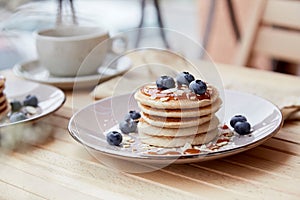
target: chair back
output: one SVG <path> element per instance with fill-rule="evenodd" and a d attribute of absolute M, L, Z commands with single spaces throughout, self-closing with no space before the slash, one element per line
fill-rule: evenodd
<path fill-rule="evenodd" d="M 241 40 L 240 47 L 235 64 L 239 65 L 248 66 L 253 55 L 262 55 L 291 63 L 300 63 L 300 1 L 296 0 L 258 0 L 244 35 Z"/>

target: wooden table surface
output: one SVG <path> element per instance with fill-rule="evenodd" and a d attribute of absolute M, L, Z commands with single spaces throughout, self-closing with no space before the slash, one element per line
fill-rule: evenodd
<path fill-rule="evenodd" d="M 13 151 L 1 154 L 0 165 L 0 199 L 119 199 L 208 199 L 300 199 L 300 121 L 287 121 L 277 135 L 270 139 L 260 146 L 239 154 L 221 159 L 206 162 L 180 165 L 170 165 L 158 170 L 142 173 L 129 173 L 116 170 L 95 159 L 87 150 L 70 136 L 67 129 L 68 122 L 73 113 L 72 97 L 81 103 L 77 109 L 92 102 L 89 91 L 82 90 L 73 97 L 71 92 L 66 92 L 67 100 L 63 107 L 56 112 L 38 122 L 52 127 L 53 135 L 46 143 L 31 145 L 24 151 Z M 13 74 L 9 71 L 5 71 L 6 78 L 13 78 Z M 230 72 L 231 68 L 227 66 L 226 70 Z M 258 73 L 260 71 L 252 70 Z"/>

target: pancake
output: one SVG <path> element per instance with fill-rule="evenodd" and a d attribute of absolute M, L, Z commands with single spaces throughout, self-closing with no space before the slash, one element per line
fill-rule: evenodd
<path fill-rule="evenodd" d="M 155 108 L 145 105 L 138 103 L 138 105 L 142 112 L 143 112 L 149 115 L 152 115 L 164 117 L 176 117 L 180 118 L 187 117 L 193 117 L 202 116 L 217 112 L 219 109 L 222 103 L 222 101 L 219 97 L 213 104 L 203 107 L 199 108 L 173 109 L 159 109 Z"/>
<path fill-rule="evenodd" d="M 4 108 L 5 110 L 8 105 L 8 103 L 6 99 L 4 101 L 0 103 L 0 112 L 4 110 Z"/>
<path fill-rule="evenodd" d="M 163 128 L 150 125 L 150 124 L 143 120 L 140 120 L 138 124 L 138 131 L 148 135 L 157 136 L 170 136 L 174 137 L 189 136 L 207 132 L 217 128 L 219 123 L 219 122 L 218 118 L 214 116 L 210 121 L 203 124 L 199 126 L 195 126 L 186 128 L 182 128 L 178 129 L 174 128 Z"/>
<path fill-rule="evenodd" d="M 4 87 L 2 88 L 4 88 L 6 79 L 4 76 L 0 75 L 0 88 Z"/>
<path fill-rule="evenodd" d="M 0 104 L 1 104 L 7 101 L 6 95 L 3 94 L 5 93 L 0 93 Z"/>
<path fill-rule="evenodd" d="M 4 118 L 7 115 L 11 108 L 10 105 L 7 100 L 6 96 L 3 92 L 5 87 L 5 81 L 6 81 L 5 77 L 0 75 L 0 119 Z"/>
<path fill-rule="evenodd" d="M 1 86 L 0 87 L 0 94 L 2 94 L 5 88 L 5 86 L 3 85 Z"/>
<path fill-rule="evenodd" d="M 0 109 L 0 120 L 5 117 L 7 116 L 7 115 L 10 111 L 11 110 L 10 105 L 6 104 L 5 105 L 5 106 Z"/>
<path fill-rule="evenodd" d="M 139 132 L 141 142 L 154 146 L 161 147 L 167 147 L 171 148 L 176 147 L 181 147 L 185 145 L 186 143 L 190 143 L 192 145 L 199 145 L 207 143 L 213 140 L 218 134 L 218 129 L 215 129 L 209 132 L 195 135 L 191 136 L 175 137 L 164 137 L 154 136 L 148 135 L 142 132 Z"/>
<path fill-rule="evenodd" d="M 201 95 L 196 95 L 192 93 L 185 88 L 181 90 L 174 88 L 167 90 L 158 91 L 156 86 L 150 85 L 146 85 L 137 91 L 134 96 L 137 101 L 144 105 L 155 108 L 160 109 L 178 109 L 195 108 L 204 107 L 213 104 L 218 98 L 219 100 L 219 95 L 218 90 L 214 87 L 208 84 L 207 92 L 208 98 L 201 98 Z M 155 90 L 160 93 L 152 96 L 147 95 L 144 91 Z M 174 99 L 174 94 L 177 99 Z M 189 91 L 186 94 L 185 91 Z M 159 94 L 162 97 L 158 97 Z M 169 97 L 172 96 L 172 98 Z"/>
<path fill-rule="evenodd" d="M 207 122 L 211 120 L 211 119 L 215 116 L 210 114 L 208 115 L 198 117 L 178 118 L 169 118 L 157 116 L 149 115 L 145 113 L 141 112 L 142 116 L 142 117 L 145 121 L 153 126 L 168 128 L 183 128 L 195 126 L 198 126 Z"/>

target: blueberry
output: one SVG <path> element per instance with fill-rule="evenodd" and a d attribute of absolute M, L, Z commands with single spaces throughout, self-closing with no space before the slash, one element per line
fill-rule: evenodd
<path fill-rule="evenodd" d="M 128 119 L 119 123 L 119 127 L 122 132 L 122 133 L 127 134 L 132 133 L 130 132 L 135 132 L 137 128 L 137 122 L 132 119 Z"/>
<path fill-rule="evenodd" d="M 16 112 L 12 114 L 9 119 L 10 121 L 10 122 L 14 123 L 15 122 L 21 121 L 27 119 L 26 115 L 24 113 L 20 112 Z"/>
<path fill-rule="evenodd" d="M 187 86 L 194 80 L 195 80 L 194 76 L 192 75 L 188 72 L 182 72 L 178 74 L 176 78 L 178 84 L 184 85 L 188 85 Z"/>
<path fill-rule="evenodd" d="M 231 118 L 230 123 L 230 124 L 234 129 L 235 124 L 238 122 L 243 122 L 247 121 L 246 117 L 242 115 L 235 115 L 235 116 Z"/>
<path fill-rule="evenodd" d="M 239 122 L 236 122 L 234 126 L 234 130 L 239 134 L 241 135 L 245 135 L 250 133 L 251 125 L 246 121 L 242 121 L 244 122 L 237 121 Z"/>
<path fill-rule="evenodd" d="M 14 100 L 10 102 L 11 107 L 11 111 L 14 112 L 15 112 L 19 111 L 22 107 L 22 106 L 21 102 L 17 100 Z"/>
<path fill-rule="evenodd" d="M 175 82 L 173 78 L 169 76 L 162 76 L 156 80 L 156 84 L 158 89 L 162 89 L 163 90 L 173 88 L 175 87 Z"/>
<path fill-rule="evenodd" d="M 108 133 L 107 132 L 106 138 L 107 142 L 111 145 L 119 146 L 121 143 L 123 139 L 122 135 L 120 135 L 122 134 L 116 131 L 112 131 Z"/>
<path fill-rule="evenodd" d="M 192 81 L 189 85 L 189 89 L 193 92 L 199 95 L 201 95 L 205 93 L 207 89 L 207 87 L 206 83 L 200 80 L 196 80 Z"/>
<path fill-rule="evenodd" d="M 125 120 L 130 120 L 128 119 L 137 120 L 141 117 L 141 114 L 140 113 L 133 110 L 129 111 L 129 113 L 125 116 Z"/>
<path fill-rule="evenodd" d="M 32 95 L 27 95 L 24 101 L 23 100 L 23 105 L 26 106 L 30 106 L 37 107 L 38 105 L 38 100 L 36 96 Z"/>

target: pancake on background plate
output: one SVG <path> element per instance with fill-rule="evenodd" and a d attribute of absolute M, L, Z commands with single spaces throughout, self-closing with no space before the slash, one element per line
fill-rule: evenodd
<path fill-rule="evenodd" d="M 0 75 L 0 120 L 5 117 L 6 117 L 6 116 L 10 110 L 10 106 L 7 99 L 5 94 L 4 93 L 6 79 L 5 77 Z"/>

